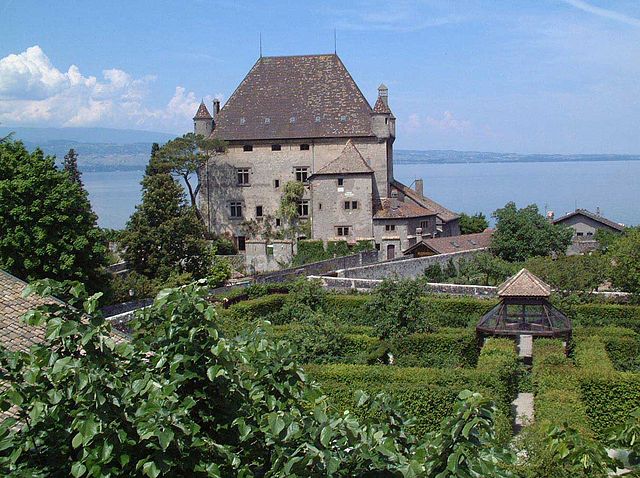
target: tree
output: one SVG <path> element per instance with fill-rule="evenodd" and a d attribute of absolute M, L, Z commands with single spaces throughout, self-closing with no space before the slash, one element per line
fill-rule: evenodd
<path fill-rule="evenodd" d="M 482 232 L 490 226 L 484 214 L 480 212 L 473 215 L 468 215 L 465 213 L 461 213 L 460 216 L 459 223 L 461 234 L 467 234 L 478 233 Z"/>
<path fill-rule="evenodd" d="M 156 162 L 158 170 L 165 172 L 169 172 L 181 178 L 186 186 L 190 201 L 197 217 L 204 225 L 205 221 L 197 205 L 197 197 L 204 179 L 200 177 L 197 185 L 192 184 L 192 176 L 197 173 L 206 165 L 208 160 L 217 153 L 223 152 L 226 148 L 226 143 L 220 140 L 207 138 L 193 133 L 189 133 L 164 144 L 155 154 L 152 148 L 152 162 Z"/>
<path fill-rule="evenodd" d="M 83 187 L 83 184 L 81 180 L 81 174 L 78 168 L 77 159 L 77 154 L 72 147 L 64 157 L 63 168 L 69 175 L 72 181 Z"/>
<path fill-rule="evenodd" d="M 611 275 L 613 285 L 623 290 L 637 295 L 640 294 L 640 229 L 635 228 L 630 230 L 617 240 L 610 247 L 609 256 L 611 259 Z"/>
<path fill-rule="evenodd" d="M 197 278 L 206 277 L 211 261 L 208 245 L 204 239 L 204 227 L 194 213 L 194 209 L 185 203 L 183 190 L 168 173 L 155 173 L 142 179 L 142 203 L 137 206 L 121 236 L 121 245 L 124 250 L 123 257 L 132 269 L 150 279 L 167 280 L 171 274 L 188 273 Z"/>
<path fill-rule="evenodd" d="M 469 260 L 460 263 L 460 275 L 466 275 L 470 282 L 477 280 L 487 286 L 491 284 L 495 285 L 501 283 L 516 271 L 511 264 L 488 252 L 482 252 L 474 256 Z"/>
<path fill-rule="evenodd" d="M 533 273 L 549 284 L 555 289 L 562 292 L 579 292 L 590 293 L 596 290 L 607 278 L 610 272 L 610 259 L 600 254 L 590 255 L 561 256 L 556 259 L 549 257 L 535 257 L 526 261 L 524 266 Z"/>
<path fill-rule="evenodd" d="M 517 208 L 514 202 L 509 202 L 502 208 L 495 211 L 492 216 L 496 219 L 496 229 L 492 236 L 491 249 L 494 254 L 507 261 L 514 262 L 522 261 L 534 256 L 544 256 L 553 253 L 563 254 L 571 242 L 573 233 L 571 229 L 563 226 L 553 224 L 540 214 L 537 206 L 533 204 L 521 209 Z"/>
<path fill-rule="evenodd" d="M 60 280 L 80 280 L 86 282 L 93 291 L 103 287 L 102 274 L 106 261 L 106 249 L 101 232 L 96 226 L 97 218 L 93 212 L 86 193 L 78 183 L 71 181 L 68 174 L 55 168 L 55 157 L 46 156 L 38 149 L 30 154 L 21 142 L 10 141 L 0 145 L 0 240 L 0 267 L 25 280 L 31 280 L 48 277 Z"/>
<path fill-rule="evenodd" d="M 145 176 L 150 176 L 157 173 L 161 172 L 159 166 L 158 153 L 160 148 L 158 143 L 153 142 L 150 154 L 150 160 L 145 169 Z"/>
<path fill-rule="evenodd" d="M 299 212 L 299 204 L 303 197 L 305 189 L 303 183 L 298 181 L 288 181 L 284 186 L 279 208 L 278 211 L 279 216 L 285 221 L 287 228 L 285 235 L 290 237 L 291 239 L 295 239 L 299 231 L 299 221 L 300 217 Z"/>

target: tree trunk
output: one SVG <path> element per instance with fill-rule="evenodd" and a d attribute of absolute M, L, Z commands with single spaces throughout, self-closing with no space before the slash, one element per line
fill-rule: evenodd
<path fill-rule="evenodd" d="M 193 207 L 197 218 L 203 224 L 205 232 L 205 239 L 211 239 L 211 236 L 208 225 L 205 220 L 202 214 L 197 205 L 197 194 L 200 188 L 200 184 L 199 183 L 195 190 L 194 190 L 190 183 L 187 175 L 182 175 L 183 178 L 187 187 L 192 207 Z"/>

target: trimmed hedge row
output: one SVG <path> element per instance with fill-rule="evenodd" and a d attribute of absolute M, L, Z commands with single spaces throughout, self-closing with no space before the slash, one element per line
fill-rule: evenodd
<path fill-rule="evenodd" d="M 353 410 L 357 415 L 367 412 L 356 407 L 354 392 L 359 389 L 373 395 L 383 392 L 402 402 L 405 410 L 416 417 L 415 432 L 421 436 L 430 431 L 435 430 L 443 417 L 451 413 L 454 402 L 459 392 L 465 388 L 477 391 L 494 400 L 500 409 L 500 435 L 506 439 L 510 434 L 510 404 L 515 395 L 517 378 L 518 361 L 513 342 L 505 339 L 491 339 L 483 349 L 476 369 L 441 369 L 386 366 L 342 365 L 328 365 L 324 366 L 312 365 L 305 367 L 308 374 L 320 383 L 322 388 L 329 398 L 331 404 L 339 410 Z"/>
<path fill-rule="evenodd" d="M 615 304 L 599 304 L 593 303 L 576 305 L 564 311 L 571 317 L 575 324 L 586 326 L 616 326 L 629 328 L 640 334 L 640 306 Z"/>
<path fill-rule="evenodd" d="M 609 327 L 579 327 L 574 330 L 574 344 L 577 340 L 581 340 L 585 337 L 591 337 L 596 336 L 600 337 L 605 346 L 609 358 L 617 371 L 636 371 L 640 369 L 640 334 L 628 328 L 608 326 Z"/>
<path fill-rule="evenodd" d="M 468 329 L 442 328 L 436 332 L 415 334 L 395 340 L 391 347 L 392 352 L 396 358 L 396 365 L 401 366 L 440 367 L 474 367 L 478 361 L 479 349 L 475 331 Z"/>

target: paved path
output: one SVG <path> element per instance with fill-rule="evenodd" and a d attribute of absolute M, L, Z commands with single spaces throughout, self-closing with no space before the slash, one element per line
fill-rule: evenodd
<path fill-rule="evenodd" d="M 525 358 L 525 357 L 530 358 L 532 357 L 532 351 L 533 339 L 532 335 L 520 335 L 519 338 L 519 347 L 518 345 L 519 356 Z"/>
<path fill-rule="evenodd" d="M 514 411 L 515 418 L 514 427 L 514 432 L 515 434 L 519 433 L 524 426 L 533 423 L 534 419 L 534 400 L 533 393 L 519 393 L 516 399 L 511 404 Z"/>

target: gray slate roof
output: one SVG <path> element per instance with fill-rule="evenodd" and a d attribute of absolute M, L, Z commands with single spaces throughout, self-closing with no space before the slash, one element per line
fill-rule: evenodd
<path fill-rule="evenodd" d="M 610 220 L 598 214 L 589 211 L 585 209 L 576 209 L 575 211 L 565 215 L 553 221 L 555 225 L 561 223 L 568 219 L 577 215 L 581 215 L 589 218 L 609 227 L 621 232 L 624 230 L 624 226 L 620 224 Z"/>
<path fill-rule="evenodd" d="M 493 231 L 492 229 L 487 229 L 480 233 L 476 233 L 456 236 L 440 237 L 425 239 L 403 252 L 408 254 L 422 244 L 437 254 L 441 254 L 480 249 L 484 249 L 489 248 Z"/>
<path fill-rule="evenodd" d="M 497 294 L 500 297 L 549 297 L 551 294 L 551 287 L 526 269 L 523 268 L 516 274 L 507 280 L 498 287 Z"/>
<path fill-rule="evenodd" d="M 204 102 L 205 101 L 202 101 L 193 119 L 213 119 L 206 106 Z"/>
<path fill-rule="evenodd" d="M 240 140 L 354 137 L 364 137 L 373 136 L 371 125 L 372 109 L 337 54 L 263 57 L 258 60 L 218 114 L 212 136 L 228 141 Z"/>
<path fill-rule="evenodd" d="M 329 175 L 338 174 L 361 173 L 373 173 L 373 171 L 353 142 L 349 139 L 340 155 L 335 159 L 313 174 L 316 175 Z"/>

